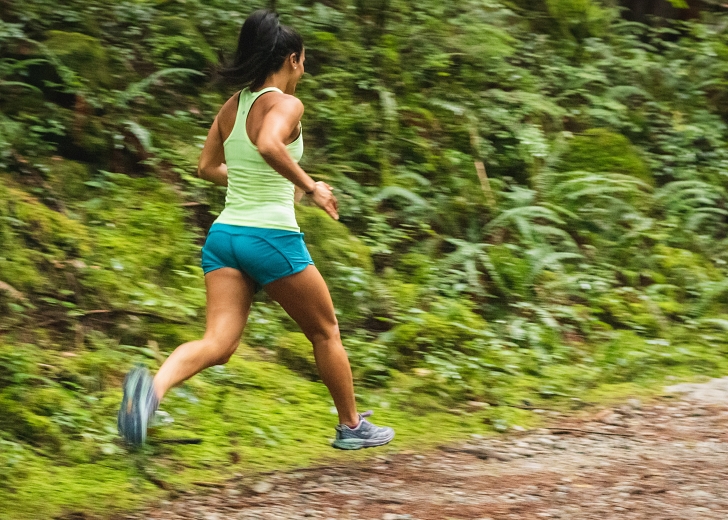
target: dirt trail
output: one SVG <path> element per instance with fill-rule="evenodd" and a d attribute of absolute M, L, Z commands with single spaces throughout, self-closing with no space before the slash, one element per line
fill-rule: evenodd
<path fill-rule="evenodd" d="M 131 518 L 224 520 L 231 519 L 370 519 L 375 520 L 526 519 L 727 519 L 728 513 L 728 378 L 703 385 L 678 385 L 667 390 L 685 396 L 643 407 L 638 400 L 579 419 L 556 418 L 553 428 L 524 432 L 497 439 L 474 438 L 466 443 L 454 444 L 428 454 L 404 454 L 374 458 L 369 463 L 270 475 L 259 481 L 232 480 L 223 488 L 186 496 L 157 506 Z"/>

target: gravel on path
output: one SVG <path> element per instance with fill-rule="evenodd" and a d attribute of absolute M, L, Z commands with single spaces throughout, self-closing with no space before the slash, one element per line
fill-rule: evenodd
<path fill-rule="evenodd" d="M 235 478 L 222 486 L 184 495 L 126 518 L 225 520 L 272 519 L 393 520 L 608 519 L 728 519 L 728 382 L 727 378 L 702 385 L 679 385 L 665 390 L 684 397 L 665 399 L 645 407 L 637 400 L 584 417 L 554 416 L 550 427 L 493 438 L 474 436 L 467 442 L 444 446 L 433 452 L 375 456 L 369 461 L 266 475 L 255 479 Z"/>

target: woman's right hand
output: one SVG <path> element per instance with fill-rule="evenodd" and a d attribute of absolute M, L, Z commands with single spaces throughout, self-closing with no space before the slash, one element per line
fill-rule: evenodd
<path fill-rule="evenodd" d="M 313 191 L 309 196 L 316 205 L 322 209 L 335 220 L 339 220 L 338 207 L 338 202 L 332 192 L 333 188 L 322 180 L 315 183 Z"/>

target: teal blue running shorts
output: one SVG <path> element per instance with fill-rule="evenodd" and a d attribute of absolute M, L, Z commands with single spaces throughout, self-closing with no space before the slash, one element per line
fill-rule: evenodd
<path fill-rule="evenodd" d="M 202 267 L 205 274 L 223 267 L 231 267 L 249 275 L 257 283 L 256 292 L 268 284 L 279 279 L 301 271 L 314 263 L 304 243 L 303 233 L 284 230 L 232 225 L 216 223 L 211 226 L 202 251 Z"/>

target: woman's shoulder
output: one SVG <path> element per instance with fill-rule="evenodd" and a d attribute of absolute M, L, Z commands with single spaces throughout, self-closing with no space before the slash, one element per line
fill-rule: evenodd
<path fill-rule="evenodd" d="M 232 112 L 236 112 L 239 105 L 240 98 L 243 93 L 242 91 L 237 91 L 224 103 L 219 112 L 221 114 L 232 111 Z"/>
<path fill-rule="evenodd" d="M 229 135 L 233 128 L 235 123 L 240 96 L 242 92 L 236 92 L 225 102 L 219 111 L 217 117 L 220 128 L 225 135 Z"/>
<path fill-rule="evenodd" d="M 299 113 L 302 114 L 304 110 L 304 104 L 298 97 L 279 91 L 274 91 L 276 96 L 271 96 L 271 107 L 276 104 L 276 107 L 287 112 Z"/>

